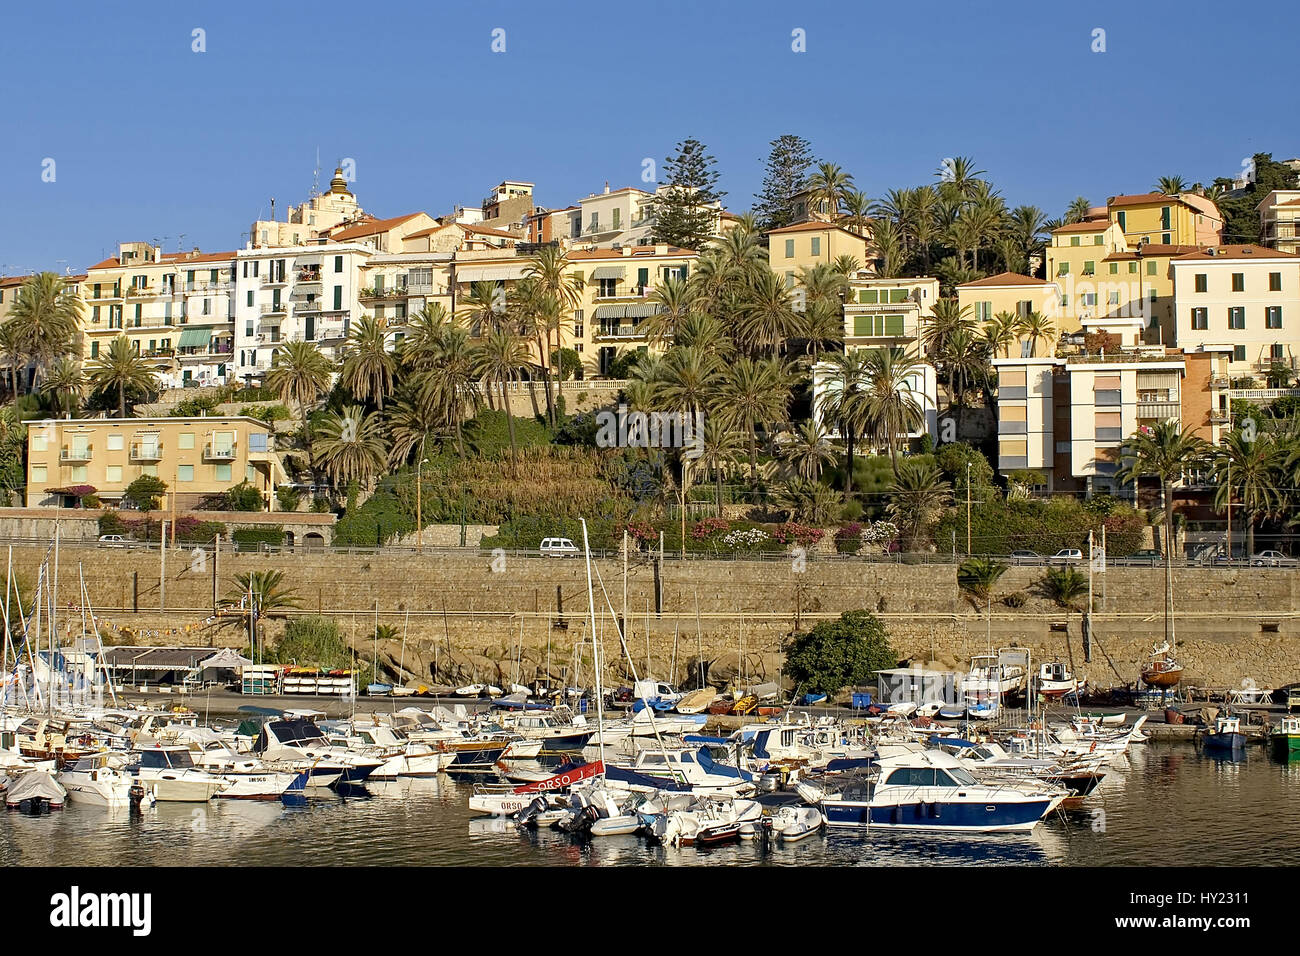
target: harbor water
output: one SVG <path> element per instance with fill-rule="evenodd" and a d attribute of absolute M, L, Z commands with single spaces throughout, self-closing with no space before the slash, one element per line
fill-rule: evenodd
<path fill-rule="evenodd" d="M 217 800 L 206 804 L 162 803 L 135 813 L 70 803 L 65 810 L 37 818 L 10 812 L 0 824 L 0 866 L 442 865 L 447 866 L 672 865 L 796 866 L 893 865 L 1026 865 L 1145 866 L 1294 864 L 1300 857 L 1300 762 L 1281 763 L 1256 745 L 1234 759 L 1206 754 L 1189 744 L 1152 742 L 1130 748 L 1127 772 L 1112 772 L 1081 809 L 1054 816 L 1028 835 L 982 835 L 835 830 L 790 846 L 743 843 L 709 849 L 653 847 L 637 836 L 578 839 L 548 830 L 519 833 L 511 821 L 471 816 L 466 802 L 474 784 L 445 777 L 371 784 L 351 795 L 312 798 L 297 806 Z"/>

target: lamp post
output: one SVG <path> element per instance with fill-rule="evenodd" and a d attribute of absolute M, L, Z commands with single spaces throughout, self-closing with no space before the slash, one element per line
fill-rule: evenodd
<path fill-rule="evenodd" d="M 423 528 L 422 517 L 422 483 L 421 479 L 422 469 L 422 464 L 427 462 L 427 459 L 423 458 L 423 441 L 421 447 L 421 456 L 417 461 L 417 554 L 422 554 L 422 532 Z"/>
<path fill-rule="evenodd" d="M 967 505 L 966 509 L 967 539 L 967 549 L 966 551 L 968 558 L 971 553 L 971 462 L 968 460 L 966 467 L 967 477 Z"/>

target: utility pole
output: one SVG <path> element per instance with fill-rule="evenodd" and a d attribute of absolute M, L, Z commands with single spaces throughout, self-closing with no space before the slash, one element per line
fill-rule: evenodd
<path fill-rule="evenodd" d="M 423 461 L 423 441 L 417 459 L 417 554 L 422 555 L 422 532 L 423 528 L 422 517 L 422 489 L 421 472 Z"/>
<path fill-rule="evenodd" d="M 1232 498 L 1231 475 L 1231 462 L 1228 458 L 1226 479 L 1227 495 L 1227 559 L 1230 565 L 1233 557 L 1232 538 L 1232 517 L 1231 508 Z"/>
<path fill-rule="evenodd" d="M 968 558 L 971 554 L 971 462 L 968 460 L 966 467 L 967 478 L 966 503 L 967 547 L 966 551 Z"/>
<path fill-rule="evenodd" d="M 162 519 L 161 524 L 160 547 L 160 566 L 159 609 L 161 611 L 165 610 L 165 562 L 167 546 L 166 540 L 168 523 L 167 519 Z"/>

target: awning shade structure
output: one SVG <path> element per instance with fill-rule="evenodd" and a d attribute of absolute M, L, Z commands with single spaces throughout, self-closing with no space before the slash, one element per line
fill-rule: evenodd
<path fill-rule="evenodd" d="M 483 281 L 502 281 L 517 280 L 524 277 L 528 267 L 526 263 L 515 264 L 484 266 L 467 266 L 456 269 L 456 281 L 460 283 L 469 283 Z"/>
<path fill-rule="evenodd" d="M 209 328 L 196 328 L 183 329 L 176 347 L 182 348 L 193 347 L 207 347 L 212 334 Z"/>
<path fill-rule="evenodd" d="M 601 266 L 593 270 L 590 276 L 591 280 L 612 279 L 621 279 L 625 278 L 625 266 Z"/>
<path fill-rule="evenodd" d="M 195 669 L 201 662 L 217 653 L 218 649 L 213 647 L 150 647 L 118 646 L 105 649 L 103 660 L 105 667 L 118 672 L 165 672 Z"/>
<path fill-rule="evenodd" d="M 203 669 L 236 669 L 253 664 L 252 660 L 244 657 L 231 648 L 224 648 L 215 654 L 199 663 L 198 668 Z"/>

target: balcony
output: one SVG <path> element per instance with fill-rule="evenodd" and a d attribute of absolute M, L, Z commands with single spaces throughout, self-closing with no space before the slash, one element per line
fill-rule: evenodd
<path fill-rule="evenodd" d="M 288 304 L 283 302 L 278 304 L 265 304 L 261 306 L 261 314 L 265 316 L 268 315 L 286 315 L 288 312 Z"/>
<path fill-rule="evenodd" d="M 158 294 L 157 287 L 149 285 L 142 286 L 130 285 L 127 290 L 127 297 L 151 297 Z"/>
<path fill-rule="evenodd" d="M 380 300 L 404 298 L 408 294 L 405 288 L 396 288 L 379 290 L 372 288 L 361 289 L 359 294 L 359 298 L 365 300 Z"/>
<path fill-rule="evenodd" d="M 299 284 L 319 284 L 322 282 L 320 269 L 314 270 L 301 270 L 297 273 L 295 281 Z"/>
<path fill-rule="evenodd" d="M 92 459 L 93 445 L 88 444 L 84 445 L 62 446 L 60 453 L 60 461 L 65 462 L 86 462 Z"/>
<path fill-rule="evenodd" d="M 1231 423 L 1231 416 L 1229 412 L 1218 410 L 1209 412 L 1209 420 L 1211 424 L 1220 425 L 1227 425 Z"/>
<path fill-rule="evenodd" d="M 605 326 L 593 332 L 593 340 L 597 341 L 606 340 L 616 340 L 639 339 L 645 338 L 645 332 L 638 326 L 634 325 Z"/>
<path fill-rule="evenodd" d="M 173 348 L 162 348 L 148 349 L 144 350 L 139 353 L 142 357 L 151 359 L 168 358 L 175 358 L 175 351 Z"/>
<path fill-rule="evenodd" d="M 237 445 L 208 442 L 204 444 L 203 459 L 211 461 L 227 462 L 235 460 L 237 456 Z M 257 370 L 263 370 L 266 366 L 260 362 Z"/>
<path fill-rule="evenodd" d="M 276 287 L 282 287 L 288 284 L 288 280 L 282 275 L 277 277 L 268 275 L 263 277 L 262 284 L 263 288 Z"/>
<path fill-rule="evenodd" d="M 1230 387 L 1231 381 L 1227 375 L 1213 375 L 1209 382 L 1209 387 L 1213 389 L 1225 389 Z"/>
<path fill-rule="evenodd" d="M 1178 401 L 1138 401 L 1136 415 L 1139 420 L 1153 419 L 1161 421 L 1181 418 L 1181 407 Z"/>
<path fill-rule="evenodd" d="M 131 461 L 154 462 L 162 459 L 162 443 L 156 442 L 133 442 L 130 448 L 129 455 Z"/>

